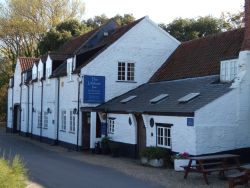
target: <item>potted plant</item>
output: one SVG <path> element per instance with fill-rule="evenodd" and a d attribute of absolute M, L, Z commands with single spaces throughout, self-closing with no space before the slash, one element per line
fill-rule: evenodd
<path fill-rule="evenodd" d="M 166 150 L 162 148 L 156 147 L 148 147 L 144 149 L 143 149 L 141 153 L 140 152 L 141 162 L 144 165 L 149 165 L 155 167 L 163 167 L 164 163 L 164 158 L 166 158 L 167 154 Z"/>
<path fill-rule="evenodd" d="M 103 137 L 101 141 L 101 148 L 102 154 L 109 154 L 110 152 L 110 146 L 109 148 L 110 138 L 108 137 Z"/>
<path fill-rule="evenodd" d="M 181 166 L 187 166 L 189 162 L 189 154 L 186 152 L 182 152 L 184 153 L 178 153 L 172 156 L 172 160 L 174 161 L 174 167 L 175 171 L 184 171 L 184 168 Z"/>

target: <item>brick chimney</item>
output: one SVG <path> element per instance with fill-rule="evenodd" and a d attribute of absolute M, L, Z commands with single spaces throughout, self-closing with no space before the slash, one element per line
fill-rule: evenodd
<path fill-rule="evenodd" d="M 242 51 L 250 50 L 250 0 L 245 0 L 245 20 L 244 18 L 245 24 L 245 30 L 244 39 L 241 50 Z"/>

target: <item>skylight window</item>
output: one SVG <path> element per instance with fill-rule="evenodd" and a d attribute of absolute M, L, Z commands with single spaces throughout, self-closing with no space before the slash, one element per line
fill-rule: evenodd
<path fill-rule="evenodd" d="M 122 103 L 126 103 L 132 100 L 138 96 L 132 95 L 134 96 L 130 96 L 120 101 Z"/>
<path fill-rule="evenodd" d="M 187 95 L 183 97 L 178 100 L 180 103 L 184 103 L 188 102 L 193 99 L 200 95 L 200 93 L 191 93 L 187 94 Z"/>
<path fill-rule="evenodd" d="M 151 105 L 152 104 L 155 104 L 159 102 L 168 97 L 168 94 L 161 94 L 156 97 L 150 100 Z"/>

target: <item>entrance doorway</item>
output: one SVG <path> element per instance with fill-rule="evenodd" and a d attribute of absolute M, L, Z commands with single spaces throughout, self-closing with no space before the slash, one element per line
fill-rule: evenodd
<path fill-rule="evenodd" d="M 85 150 L 90 149 L 90 112 L 82 112 L 82 148 Z"/>
<path fill-rule="evenodd" d="M 21 116 L 20 111 L 20 105 L 14 105 L 14 109 L 13 120 L 13 133 L 18 133 L 20 130 L 20 119 L 21 118 L 20 114 Z"/>
<path fill-rule="evenodd" d="M 140 114 L 136 115 L 135 115 L 137 123 L 137 154 L 139 157 L 139 154 L 142 150 L 146 148 L 146 130 L 143 120 L 142 115 L 138 115 Z"/>

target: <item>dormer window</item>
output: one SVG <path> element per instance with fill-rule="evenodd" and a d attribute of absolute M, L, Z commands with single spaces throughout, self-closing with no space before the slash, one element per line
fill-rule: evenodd
<path fill-rule="evenodd" d="M 69 81 L 72 81 L 72 60 L 68 60 L 70 61 L 67 61 L 67 76 Z"/>
<path fill-rule="evenodd" d="M 127 62 L 118 62 L 118 81 L 135 81 L 135 63 Z"/>
<path fill-rule="evenodd" d="M 23 73 L 22 76 L 22 82 L 24 85 L 26 78 L 26 73 Z"/>
<path fill-rule="evenodd" d="M 49 78 L 51 74 L 51 68 L 49 67 L 47 68 L 46 69 L 46 77 L 47 83 L 50 83 L 50 79 Z"/>
<path fill-rule="evenodd" d="M 238 71 L 238 61 L 234 59 L 235 60 L 229 60 L 223 61 L 221 62 L 220 71 L 220 78 L 221 82 L 229 82 L 234 80 L 237 75 Z"/>

